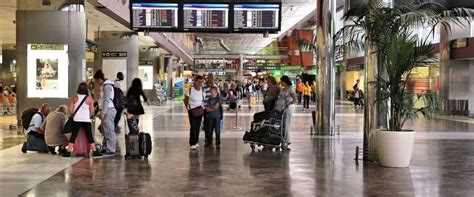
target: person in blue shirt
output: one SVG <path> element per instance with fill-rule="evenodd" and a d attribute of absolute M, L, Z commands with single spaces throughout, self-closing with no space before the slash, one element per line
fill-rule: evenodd
<path fill-rule="evenodd" d="M 212 145 L 212 141 L 213 131 L 215 131 L 216 135 L 215 143 L 217 149 L 220 149 L 221 140 L 220 139 L 220 135 L 221 131 L 220 130 L 220 126 L 223 115 L 222 107 L 222 103 L 221 99 L 218 95 L 218 91 L 217 87 L 213 86 L 210 90 L 211 95 L 209 99 L 207 100 L 206 115 L 208 122 L 207 121 L 208 124 L 206 128 L 206 139 L 208 139 L 207 143 L 206 141 L 206 146 L 208 146 Z"/>

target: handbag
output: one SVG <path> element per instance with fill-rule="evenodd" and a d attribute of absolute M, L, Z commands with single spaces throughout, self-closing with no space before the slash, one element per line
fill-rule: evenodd
<path fill-rule="evenodd" d="M 73 126 L 74 122 L 73 118 L 79 109 L 85 101 L 88 96 L 85 96 L 81 102 L 72 115 L 72 116 L 69 117 L 66 122 L 64 126 L 64 132 L 67 133 L 71 133 L 72 131 Z"/>
<path fill-rule="evenodd" d="M 204 108 L 201 106 L 194 108 L 189 111 L 191 111 L 191 115 L 194 117 L 196 117 L 203 116 L 204 112 Z"/>

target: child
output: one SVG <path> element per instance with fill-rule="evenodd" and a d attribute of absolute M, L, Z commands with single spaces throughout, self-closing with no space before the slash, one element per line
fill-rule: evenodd
<path fill-rule="evenodd" d="M 208 125 L 206 128 L 206 139 L 210 139 L 211 141 L 206 142 L 206 146 L 212 145 L 212 137 L 213 133 L 211 132 L 215 131 L 216 135 L 216 148 L 220 150 L 220 143 L 221 145 L 220 136 L 220 125 L 223 114 L 221 103 L 221 99 L 218 95 L 217 91 L 217 87 L 212 86 L 210 90 L 211 94 L 211 96 L 207 101 L 206 115 L 208 119 Z"/>

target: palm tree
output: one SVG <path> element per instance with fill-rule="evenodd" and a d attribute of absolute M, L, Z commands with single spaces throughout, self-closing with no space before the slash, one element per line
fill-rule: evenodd
<path fill-rule="evenodd" d="M 373 82 L 378 93 L 376 101 L 388 104 L 388 118 L 387 131 L 401 131 L 405 122 L 409 119 L 416 118 L 419 112 L 429 119 L 436 112 L 439 100 L 434 93 L 422 93 L 415 96 L 412 92 L 406 91 L 407 82 L 414 68 L 436 62 L 436 58 L 428 38 L 434 35 L 436 26 L 440 25 L 450 33 L 452 24 L 466 27 L 466 21 L 470 21 L 474 14 L 474 10 L 466 8 L 455 8 L 450 10 L 438 3 L 412 0 L 403 5 L 395 5 L 392 9 L 379 0 L 375 0 L 368 4 L 362 4 L 351 9 L 346 12 L 343 19 L 350 24 L 344 26 L 336 35 L 337 43 L 343 43 L 335 48 L 339 54 L 345 54 L 353 50 L 359 50 L 369 45 L 377 50 L 379 74 Z M 422 37 L 413 31 L 421 27 L 430 27 L 431 29 L 427 37 Z M 424 107 L 416 108 L 414 98 L 425 103 Z"/>

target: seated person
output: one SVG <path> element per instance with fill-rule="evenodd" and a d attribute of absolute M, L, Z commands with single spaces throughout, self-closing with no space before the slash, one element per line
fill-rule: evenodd
<path fill-rule="evenodd" d="M 229 95 L 227 99 L 229 106 L 228 110 L 235 110 L 237 107 L 237 98 L 236 94 L 233 90 L 229 90 Z"/>
<path fill-rule="evenodd" d="M 23 143 L 21 150 L 24 154 L 25 153 L 29 150 L 30 151 L 38 151 L 43 153 L 47 153 L 48 152 L 48 148 L 45 142 L 44 133 L 43 129 L 42 131 L 41 129 L 41 125 L 43 124 L 45 117 L 47 117 L 50 112 L 50 108 L 49 104 L 44 103 L 41 107 L 39 113 L 35 113 L 32 117 L 27 130 L 26 128 L 27 137 L 27 141 Z"/>
<path fill-rule="evenodd" d="M 53 155 L 56 154 L 55 149 L 56 146 L 59 146 L 59 152 L 64 154 L 68 144 L 68 138 L 64 132 L 64 126 L 67 119 L 66 117 L 67 109 L 67 105 L 62 105 L 53 112 L 52 112 L 46 117 L 44 122 L 41 126 L 41 130 L 43 130 L 45 137 L 45 141 L 48 146 L 50 151 Z M 71 134 L 66 134 L 69 135 Z"/>

